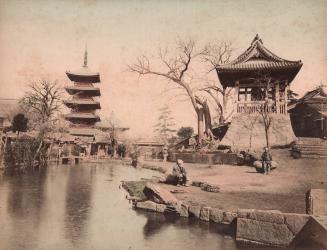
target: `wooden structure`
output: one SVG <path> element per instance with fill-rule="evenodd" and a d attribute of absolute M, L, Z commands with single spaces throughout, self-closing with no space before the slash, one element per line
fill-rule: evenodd
<path fill-rule="evenodd" d="M 94 87 L 93 83 L 100 83 L 100 78 L 99 73 L 95 73 L 88 68 L 87 61 L 87 52 L 85 49 L 84 60 L 84 64 L 82 68 L 78 70 L 72 71 L 67 71 L 66 73 L 69 79 L 75 83 L 71 86 L 65 88 L 68 94 L 72 96 L 72 98 L 68 100 L 64 101 L 64 103 L 67 107 L 71 109 L 71 113 L 67 114 L 65 117 L 66 120 L 70 121 L 70 128 L 71 126 L 70 134 L 78 136 L 83 136 L 94 137 L 95 131 L 92 130 L 96 122 L 100 121 L 100 117 L 96 114 L 96 110 L 101 108 L 100 103 L 93 98 L 100 96 L 100 92 L 99 88 Z"/>
<path fill-rule="evenodd" d="M 165 144 L 161 142 L 155 141 L 138 141 L 133 144 L 135 146 L 138 153 L 141 158 L 144 158 L 144 160 L 155 160 L 162 159 L 163 157 L 163 150 L 165 146 Z"/>
<path fill-rule="evenodd" d="M 291 61 L 283 59 L 274 54 L 264 46 L 262 41 L 257 34 L 248 49 L 238 57 L 230 63 L 218 66 L 216 69 L 218 76 L 223 88 L 232 87 L 236 89 L 237 101 L 236 113 L 257 113 L 262 109 L 265 103 L 268 103 L 268 111 L 274 113 L 287 115 L 287 94 L 290 84 L 297 74 L 302 66 L 302 61 Z"/>
<path fill-rule="evenodd" d="M 279 57 L 266 48 L 258 35 L 256 35 L 248 49 L 234 60 L 229 63 L 217 66 L 216 69 L 219 80 L 224 89 L 229 88 L 235 88 L 236 96 L 236 104 L 235 111 L 228 129 L 219 146 L 227 146 L 236 150 L 255 149 L 259 149 L 265 146 L 268 137 L 270 146 L 282 146 L 287 145 L 296 139 L 291 127 L 289 116 L 287 110 L 289 86 L 303 65 L 301 61 L 290 61 Z M 270 128 L 268 132 L 269 136 L 265 135 L 265 128 L 263 124 L 263 116 L 268 117 L 271 121 Z"/>
<path fill-rule="evenodd" d="M 304 137 L 327 138 L 327 94 L 326 87 L 320 86 L 315 89 L 306 93 L 302 98 L 291 104 L 288 107 L 294 132 L 297 137 Z"/>
<path fill-rule="evenodd" d="M 18 101 L 17 99 L 1 98 L 0 101 L 0 132 L 3 131 L 8 130 L 11 126 L 11 120 L 14 116 L 20 112 Z"/>

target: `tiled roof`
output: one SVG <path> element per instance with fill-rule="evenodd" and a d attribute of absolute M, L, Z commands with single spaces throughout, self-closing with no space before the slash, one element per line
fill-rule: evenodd
<path fill-rule="evenodd" d="M 81 135 L 90 136 L 94 136 L 98 133 L 100 132 L 96 129 L 90 128 L 71 128 L 69 132 L 70 132 L 71 135 Z"/>
<path fill-rule="evenodd" d="M 68 93 L 72 95 L 78 92 L 91 92 L 95 93 L 92 95 L 96 96 L 100 96 L 100 89 L 98 88 L 87 86 L 68 86 L 70 87 L 65 87 L 65 88 Z"/>
<path fill-rule="evenodd" d="M 312 108 L 313 109 L 320 111 L 326 111 L 327 107 L 327 95 L 326 86 L 319 86 L 313 90 L 307 92 L 303 97 L 299 99 L 294 103 L 290 105 L 288 109 L 290 110 L 296 107 L 300 104 L 305 104 Z"/>
<path fill-rule="evenodd" d="M 18 101 L 19 103 L 18 99 L 15 99 L 4 98 L 0 99 L 0 117 L 5 117 L 14 115 L 16 114 L 10 114 L 17 111 L 18 111 L 19 108 Z"/>
<path fill-rule="evenodd" d="M 66 115 L 65 118 L 68 119 L 73 118 L 88 119 L 95 119 L 99 121 L 100 121 L 100 117 L 97 115 L 90 113 L 79 113 L 75 112 L 77 113 L 71 113 Z"/>
<path fill-rule="evenodd" d="M 65 99 L 64 104 L 68 106 L 79 105 L 93 105 L 97 106 L 98 109 L 102 108 L 100 106 L 100 102 L 99 102 L 92 100 L 76 99 L 72 99 L 70 100 L 66 100 Z"/>
<path fill-rule="evenodd" d="M 68 77 L 71 81 L 80 82 L 88 82 L 95 83 L 100 82 L 100 75 L 98 72 L 94 72 L 90 70 L 87 66 L 85 66 L 81 68 L 76 70 L 71 71 L 67 71 L 66 73 Z"/>
<path fill-rule="evenodd" d="M 243 53 L 233 61 L 227 64 L 221 65 L 216 68 L 218 73 L 220 72 L 233 71 L 253 70 L 258 69 L 272 69 L 295 68 L 299 68 L 303 65 L 301 61 L 291 61 L 280 58 L 265 47 L 264 46 L 262 41 L 257 34 L 252 42 L 250 47 Z"/>

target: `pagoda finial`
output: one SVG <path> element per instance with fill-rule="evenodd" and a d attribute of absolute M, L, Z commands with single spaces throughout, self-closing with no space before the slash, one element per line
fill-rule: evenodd
<path fill-rule="evenodd" d="M 87 45 L 85 45 L 84 59 L 84 67 L 87 67 Z"/>
<path fill-rule="evenodd" d="M 257 42 L 260 42 L 262 44 L 263 43 L 261 38 L 260 38 L 258 34 L 256 34 L 256 35 L 252 42 L 251 43 L 252 46 L 255 42 L 259 41 Z"/>

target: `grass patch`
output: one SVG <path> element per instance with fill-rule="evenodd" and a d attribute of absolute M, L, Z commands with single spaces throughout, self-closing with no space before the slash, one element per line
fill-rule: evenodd
<path fill-rule="evenodd" d="M 151 170 L 160 172 L 161 173 L 166 173 L 166 169 L 163 168 L 159 166 L 156 166 L 144 164 L 140 166 L 142 167 L 142 168 Z"/>
<path fill-rule="evenodd" d="M 140 198 L 141 200 L 145 200 L 147 199 L 144 193 L 143 192 L 146 182 L 144 181 L 124 181 L 122 184 L 122 186 L 129 194 L 131 196 Z"/>

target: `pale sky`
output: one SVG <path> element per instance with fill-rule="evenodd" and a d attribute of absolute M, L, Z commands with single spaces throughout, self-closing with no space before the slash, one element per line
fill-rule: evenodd
<path fill-rule="evenodd" d="M 62 86 L 71 84 L 64 71 L 82 67 L 84 49 L 87 42 L 89 58 L 88 63 L 90 68 L 100 72 L 101 81 L 100 86 L 102 95 L 100 99 L 102 106 L 100 114 L 103 118 L 114 111 L 119 120 L 131 128 L 131 133 L 144 136 L 151 133 L 158 116 L 158 109 L 168 102 L 178 126 L 195 126 L 196 119 L 190 102 L 172 98 L 180 93 L 172 91 L 166 93 L 167 83 L 164 79 L 151 77 L 141 78 L 126 71 L 126 64 L 134 61 L 140 53 L 152 54 L 156 52 L 158 45 L 172 45 L 177 38 L 192 38 L 202 44 L 208 42 L 231 40 L 235 48 L 234 58 L 243 52 L 250 44 L 255 35 L 260 34 L 265 46 L 280 57 L 291 60 L 303 60 L 303 66 L 290 88 L 301 94 L 319 84 L 327 82 L 327 0 L 296 1 L 290 0 L 264 0 L 196 1 L 136 1 L 66 0 L 62 1 L 40 0 L 21 1 L 13 0 L 0 0 L 0 98 L 18 98 L 22 96 L 29 79 L 37 79 L 47 77 L 53 80 L 57 79 Z M 211 78 L 217 79 L 213 71 Z"/>

